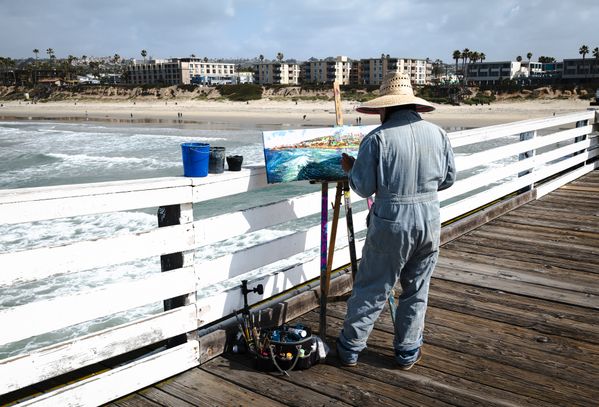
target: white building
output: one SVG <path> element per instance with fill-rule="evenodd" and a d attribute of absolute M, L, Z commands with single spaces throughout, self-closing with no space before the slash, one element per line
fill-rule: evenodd
<path fill-rule="evenodd" d="M 336 81 L 342 85 L 346 85 L 350 84 L 350 75 L 352 66 L 352 62 L 345 56 L 339 56 L 335 58 L 328 58 L 324 60 L 316 60 L 304 62 L 302 66 L 302 75 L 304 82 L 311 83 L 332 83 Z"/>
<path fill-rule="evenodd" d="M 523 63 L 516 61 L 501 61 L 497 62 L 482 62 L 468 63 L 465 78 L 466 82 L 472 82 L 482 84 L 493 84 L 506 79 L 512 79 L 529 76 L 529 70 L 527 67 L 523 67 Z M 536 66 L 530 64 L 537 70 Z"/>
<path fill-rule="evenodd" d="M 267 63 L 260 63 L 255 66 L 255 79 L 258 84 L 276 84 L 295 85 L 299 84 L 300 72 L 300 65 L 295 63 L 275 62 L 269 62 Z"/>
<path fill-rule="evenodd" d="M 209 85 L 218 84 L 230 84 L 234 82 L 235 69 L 235 65 L 231 63 L 226 63 L 206 61 L 198 58 L 180 58 L 182 59 L 158 60 L 152 60 L 146 63 L 136 63 L 129 66 L 126 73 L 127 83 L 136 85 L 149 84 L 157 84 L 159 83 L 172 85 L 185 84 L 205 84 Z"/>
<path fill-rule="evenodd" d="M 370 85 L 380 85 L 384 76 L 388 73 L 405 73 L 409 74 L 412 83 L 418 85 L 422 85 L 430 83 L 432 75 L 432 63 L 425 59 L 405 58 L 386 57 L 382 58 L 360 59 L 360 74 L 358 78 L 359 84 Z"/>

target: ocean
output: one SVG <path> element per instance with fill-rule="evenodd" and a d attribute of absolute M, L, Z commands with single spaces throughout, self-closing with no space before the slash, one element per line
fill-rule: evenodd
<path fill-rule="evenodd" d="M 141 124 L 117 124 L 97 122 L 7 121 L 0 123 L 0 189 L 9 189 L 159 177 L 182 176 L 181 142 L 201 142 L 224 147 L 227 155 L 243 155 L 245 165 L 257 164 L 264 165 L 262 131 L 279 129 L 244 128 L 223 124 L 215 125 L 207 124 L 202 128 L 193 128 L 175 123 L 169 125 Z M 39 247 L 60 245 L 75 241 L 114 236 L 124 233 L 139 232 L 154 228 L 157 224 L 156 207 L 143 210 L 85 216 L 15 225 L 0 225 L 0 253 Z M 106 284 L 134 280 L 148 274 L 161 272 L 159 257 L 121 265 L 56 276 L 39 281 L 0 288 L 0 310 L 37 301 L 49 299 Z M 94 332 L 141 316 L 160 312 L 163 306 L 159 303 L 78 325 L 35 338 L 0 346 L 0 360 L 67 339 Z M 194 206 L 194 217 L 198 219 L 212 216 L 319 190 L 321 186 L 303 182 L 294 182 Z M 319 222 L 319 214 L 299 222 L 281 226 L 199 249 L 195 258 L 213 258 L 232 251 L 296 231 Z M 206 288 L 205 293 L 221 290 L 223 286 Z"/>

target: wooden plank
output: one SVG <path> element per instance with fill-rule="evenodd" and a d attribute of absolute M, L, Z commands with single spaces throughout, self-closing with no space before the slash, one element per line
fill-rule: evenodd
<path fill-rule="evenodd" d="M 449 310 L 530 329 L 541 334 L 556 335 L 586 341 L 592 343 L 599 344 L 599 313 L 585 308 L 536 299 L 489 288 L 469 286 L 452 281 L 432 278 L 428 304 L 433 307 Z"/>
<path fill-rule="evenodd" d="M 507 233 L 508 229 L 512 231 L 517 228 L 519 236 L 535 238 L 541 240 L 546 241 L 560 242 L 566 245 L 572 243 L 591 246 L 591 248 L 599 244 L 599 222 L 596 222 L 595 231 L 578 231 L 570 229 L 540 225 L 536 219 L 532 223 L 530 219 L 502 217 L 487 225 L 486 230 L 490 232 L 501 233 Z"/>
<path fill-rule="evenodd" d="M 266 187 L 268 186 L 266 178 L 266 171 L 264 166 L 247 166 L 238 171 L 234 172 L 226 171 L 221 174 L 211 174 L 211 177 L 195 178 L 191 179 L 193 187 L 193 202 L 196 203 L 219 198 Z"/>
<path fill-rule="evenodd" d="M 538 196 L 541 197 L 556 189 L 561 187 L 569 182 L 578 178 L 598 168 L 599 168 L 599 162 L 595 161 L 594 163 L 588 164 L 565 175 L 538 187 Z M 595 150 L 585 154 L 589 159 L 597 156 L 599 150 L 595 149 Z"/>
<path fill-rule="evenodd" d="M 191 179 L 182 177 L 163 177 L 159 178 L 155 178 L 87 183 L 73 184 L 54 186 L 8 189 L 0 190 L 0 204 L 68 198 L 90 196 L 114 194 L 128 192 L 166 189 L 187 186 L 191 186 Z"/>
<path fill-rule="evenodd" d="M 282 259 L 289 259 L 296 255 L 317 247 L 321 241 L 320 224 L 306 230 L 302 230 L 285 236 L 213 259 L 196 263 L 196 267 L 199 271 L 198 287 L 204 287 L 234 278 L 249 271 L 273 264 Z M 354 218 L 357 223 L 356 232 L 366 229 L 366 217 L 369 211 L 363 211 L 356 214 Z M 336 237 L 336 248 L 347 244 L 347 230 L 342 229 Z"/>
<path fill-rule="evenodd" d="M 126 397 L 109 404 L 108 407 L 116 407 L 114 406 L 123 407 L 142 407 L 146 406 L 153 407 L 161 407 L 165 405 L 160 404 L 152 400 L 146 398 L 138 394 L 133 394 Z M 187 404 L 187 406 L 192 406 L 191 404 Z"/>
<path fill-rule="evenodd" d="M 150 400 L 157 403 L 162 406 L 175 407 L 191 407 L 194 405 L 186 401 L 173 396 L 161 390 L 154 387 L 149 387 L 141 390 L 137 393 L 145 399 Z"/>
<path fill-rule="evenodd" d="M 522 295 L 533 289 L 525 286 L 529 285 L 534 286 L 540 286 L 552 289 L 571 291 L 583 296 L 590 296 L 598 298 L 599 292 L 599 284 L 595 287 L 593 276 L 576 275 L 572 278 L 565 277 L 556 278 L 556 273 L 543 273 L 514 269 L 504 265 L 493 265 L 477 263 L 458 258 L 443 257 L 439 259 L 438 266 L 441 271 L 440 277 L 443 278 L 445 270 L 455 270 L 464 271 L 485 276 L 494 277 L 507 280 L 511 282 L 520 283 L 523 287 Z"/>
<path fill-rule="evenodd" d="M 33 281 L 58 274 L 69 273 L 117 264 L 139 259 L 152 257 L 175 252 L 189 250 L 194 247 L 194 239 L 193 228 L 192 224 L 185 224 L 154 229 L 146 232 L 95 240 L 82 241 L 61 246 L 40 248 L 0 254 L 0 267 L 3 271 L 0 275 L 0 285 L 10 285 L 27 281 Z"/>
<path fill-rule="evenodd" d="M 246 389 L 236 384 L 218 377 L 208 372 L 198 369 L 192 369 L 180 375 L 174 380 L 170 380 L 157 384 L 156 387 L 174 396 L 185 400 L 197 406 L 230 406 L 237 405 L 260 406 L 283 406 L 284 404 L 270 398 L 262 396 Z"/>
<path fill-rule="evenodd" d="M 168 298 L 174 297 L 195 291 L 195 280 L 192 268 L 186 268 L 150 276 L 140 281 L 112 284 L 102 288 L 27 304 L 11 308 L 0 310 L 0 326 L 12 328 L 0 330 L 0 344 L 5 344 L 48 332 L 79 323 L 141 306 Z M 20 323 L 27 320 L 27 324 Z"/>
<path fill-rule="evenodd" d="M 559 253 L 567 258 L 572 258 L 587 257 L 592 261 L 599 253 L 599 247 L 595 246 L 594 241 L 587 239 L 583 241 L 577 240 L 572 236 L 560 239 L 560 235 L 554 235 L 551 241 L 547 236 L 544 240 L 534 238 L 534 234 L 530 234 L 521 228 L 516 231 L 512 228 L 504 228 L 487 224 L 485 228 L 470 232 L 469 236 L 475 237 L 481 237 L 491 239 L 497 239 L 500 243 L 506 241 L 515 244 L 520 244 L 527 247 L 531 250 L 542 251 L 553 253 Z M 499 231 L 512 234 L 502 234 Z"/>
<path fill-rule="evenodd" d="M 535 284 L 524 284 L 519 281 L 511 281 L 504 278 L 496 277 L 464 270 L 456 270 L 450 267 L 445 267 L 438 265 L 435 271 L 435 276 L 438 278 L 459 282 L 481 287 L 492 288 L 514 293 L 525 295 L 532 297 L 550 300 L 567 304 L 583 306 L 594 309 L 599 309 L 599 299 L 595 295 L 556 289 Z"/>
<path fill-rule="evenodd" d="M 502 146 L 484 150 L 480 152 L 471 154 L 467 156 L 460 156 L 456 157 L 456 166 L 461 172 L 470 169 L 506 158 L 514 156 L 527 151 L 535 150 L 542 147 L 570 140 L 587 134 L 591 132 L 593 126 L 585 126 L 557 132 L 552 134 Z M 573 150 L 578 151 L 589 147 L 593 141 L 589 139 L 580 144 L 581 148 Z M 569 151 L 573 147 L 567 146 L 561 151 Z"/>
<path fill-rule="evenodd" d="M 198 364 L 197 360 L 198 344 L 195 340 L 147 357 L 131 363 L 66 386 L 42 395 L 34 399 L 23 402 L 20 406 L 52 407 L 57 406 L 82 406 L 99 405 L 106 403 L 181 372 L 190 369 Z"/>
<path fill-rule="evenodd" d="M 539 340 L 538 334 L 530 333 L 525 329 L 468 316 L 459 313 L 431 308 L 427 314 L 427 324 L 425 334 L 430 343 L 449 348 L 459 352 L 464 352 L 501 363 L 536 372 L 545 376 L 567 381 L 571 384 L 584 385 L 588 395 L 594 398 L 599 397 L 599 392 L 596 387 L 596 378 L 599 371 L 599 366 L 593 363 L 597 356 L 597 345 L 546 335 L 544 340 Z M 467 335 L 466 332 L 472 332 L 473 326 L 477 326 L 476 335 Z M 474 321 L 479 325 L 471 325 Z"/>
<path fill-rule="evenodd" d="M 547 253 L 543 253 L 538 250 L 529 250 L 524 246 L 504 241 L 502 242 L 497 242 L 493 239 L 474 238 L 464 234 L 457 243 L 451 242 L 447 243 L 444 247 L 445 249 L 460 250 L 469 253 L 483 253 L 489 256 L 496 256 L 500 258 L 507 258 L 518 259 L 542 265 L 546 267 L 558 267 L 571 270 L 576 270 L 586 272 L 590 269 L 597 268 L 596 264 L 592 263 L 589 258 L 581 258 L 577 259 L 560 257 L 560 256 Z"/>
<path fill-rule="evenodd" d="M 110 358 L 169 338 L 176 335 L 194 330 L 196 326 L 196 313 L 195 306 L 190 305 L 181 308 L 88 335 L 69 341 L 46 347 L 27 354 L 0 360 L 0 377 L 5 378 L 0 384 L 0 394 L 7 393 L 18 389 Z"/>
<path fill-rule="evenodd" d="M 447 403 L 410 390 L 355 374 L 350 370 L 336 369 L 334 358 L 329 357 L 326 362 L 314 366 L 309 370 L 290 373 L 289 377 L 280 376 L 275 372 L 269 375 L 279 377 L 282 381 L 294 384 L 313 391 L 323 393 L 339 403 L 347 403 L 351 405 L 396 406 L 450 406 Z M 243 355 L 233 355 L 227 354 L 226 358 L 229 362 L 223 374 L 229 374 L 230 369 L 253 369 L 252 363 L 248 357 Z M 290 400 L 290 394 L 280 398 L 288 404 L 293 405 L 297 395 Z M 299 405 L 314 405 L 312 402 Z M 253 371 L 255 375 L 266 375 Z"/>
<path fill-rule="evenodd" d="M 588 383 L 582 384 L 576 381 L 575 376 L 554 378 L 543 371 L 537 373 L 535 369 L 525 370 L 516 363 L 506 364 L 501 357 L 495 357 L 496 353 L 532 354 L 536 351 L 528 349 L 530 343 L 539 344 L 538 348 L 543 349 L 544 343 L 538 342 L 536 336 L 525 335 L 530 331 L 521 329 L 525 334 L 522 339 L 516 334 L 503 336 L 494 340 L 502 343 L 500 347 L 487 347 L 478 352 L 470 352 L 470 342 L 477 341 L 483 342 L 489 340 L 486 332 L 511 332 L 507 325 L 503 325 L 500 330 L 494 328 L 493 324 L 481 319 L 472 319 L 476 324 L 469 321 L 456 327 L 454 317 L 443 321 L 447 314 L 437 317 L 436 313 L 444 312 L 431 307 L 427 315 L 427 325 L 425 329 L 426 344 L 423 348 L 424 356 L 417 366 L 428 368 L 497 388 L 522 396 L 527 400 L 536 399 L 549 405 L 556 400 L 569 398 L 581 402 L 585 405 L 599 394 L 596 390 L 591 390 Z M 369 339 L 369 354 L 375 352 L 388 359 L 393 360 L 392 344 L 394 328 L 388 313 L 383 313 Z M 560 348 L 571 350 L 569 357 L 580 342 L 574 341 L 564 343 L 559 341 L 553 345 L 555 354 L 560 355 Z M 340 329 L 345 310 L 341 303 L 330 313 L 340 319 L 334 322 L 335 327 Z M 445 330 L 455 331 L 453 342 L 439 341 L 450 336 L 444 334 Z M 312 327 L 314 323 L 311 317 L 307 319 Z M 461 313 L 453 313 L 459 321 Z M 460 347 L 460 342 L 469 342 Z M 548 343 L 553 341 L 554 337 L 550 337 Z M 467 325 L 467 330 L 459 330 Z M 580 358 L 584 361 L 583 351 Z M 572 393 L 581 395 L 572 397 Z M 462 338 L 456 342 L 455 337 Z"/>
<path fill-rule="evenodd" d="M 427 396 L 450 404 L 470 406 L 488 405 L 497 406 L 530 405 L 528 406 L 551 405 L 525 395 L 514 394 L 510 389 L 497 388 L 496 382 L 489 385 L 480 383 L 480 375 L 472 375 L 472 371 L 463 373 L 462 377 L 437 370 L 435 364 L 430 364 L 427 355 L 427 346 L 423 347 L 424 354 L 423 359 L 408 372 L 397 369 L 394 362 L 392 324 L 389 318 L 387 327 L 388 331 L 382 331 L 379 323 L 369 338 L 369 349 L 361 354 L 357 367 L 348 368 L 354 373 L 385 383 L 389 383 L 402 388 L 409 388 Z M 337 332 L 341 329 L 343 312 L 333 308 L 330 315 L 338 318 L 331 318 L 329 323 L 333 332 Z M 313 327 L 317 327 L 314 313 L 302 317 L 302 321 Z M 339 362 L 330 360 L 337 366 Z"/>
<path fill-rule="evenodd" d="M 567 124 L 573 124 L 578 121 L 585 120 L 595 120 L 595 115 L 591 112 L 579 112 L 570 114 L 546 118 L 518 121 L 510 123 L 484 127 L 480 128 L 449 133 L 450 140 L 453 148 L 514 135 L 530 131 L 560 126 Z"/>
<path fill-rule="evenodd" d="M 8 203 L 0 204 L 0 224 L 13 224 L 51 219 L 130 210 L 183 203 L 191 201 L 191 188 L 187 186 L 154 190 L 123 192 L 98 195 L 81 196 Z"/>
<path fill-rule="evenodd" d="M 562 217 L 558 216 L 554 213 L 549 213 L 545 211 L 531 208 L 527 208 L 526 210 L 516 211 L 502 215 L 501 220 L 507 223 L 519 225 L 527 225 L 534 224 L 541 227 L 557 229 L 567 231 L 592 233 L 597 230 L 597 226 L 593 223 L 594 219 L 590 216 L 582 216 Z"/>
<path fill-rule="evenodd" d="M 227 357 L 218 357 L 205 364 L 201 365 L 200 369 L 212 374 L 222 379 L 233 383 L 255 393 L 281 402 L 287 406 L 311 406 L 354 405 L 346 403 L 341 397 L 332 397 L 328 394 L 329 382 L 321 382 L 319 388 L 315 390 L 305 380 L 311 376 L 313 367 L 310 371 L 301 372 L 301 383 L 295 383 L 291 380 L 286 380 L 281 376 L 257 371 L 253 369 L 253 363 L 248 355 L 241 355 L 236 357 L 227 354 Z M 291 376 L 297 376 L 293 372 Z"/>
<path fill-rule="evenodd" d="M 251 280 L 250 285 L 262 284 L 264 288 L 264 294 L 260 295 L 251 292 L 248 296 L 249 305 L 262 301 L 299 286 L 318 277 L 320 273 L 320 259 L 316 253 L 291 265 L 286 259 L 272 266 L 281 271 L 259 278 Z M 230 315 L 239 310 L 243 307 L 243 299 L 240 293 L 240 287 L 236 285 L 232 288 L 230 283 L 228 287 L 211 290 L 212 295 L 199 298 L 197 303 L 199 324 L 201 326 Z M 349 253 L 346 247 L 337 247 L 333 268 L 339 268 L 349 263 Z M 356 249 L 359 253 L 364 245 L 364 240 L 356 240 Z"/>
<path fill-rule="evenodd" d="M 243 234 L 252 232 L 272 226 L 318 213 L 320 194 L 316 193 L 301 196 L 236 212 L 196 221 L 194 224 L 197 246 L 210 244 Z M 364 201 L 355 194 L 352 202 Z"/>
<path fill-rule="evenodd" d="M 481 274 L 493 275 L 511 280 L 517 280 L 523 282 L 563 288 L 567 290 L 596 294 L 599 290 L 599 284 L 597 284 L 597 276 L 587 273 L 556 267 L 547 267 L 536 263 L 508 258 L 500 258 L 480 253 L 473 253 L 451 250 L 442 250 L 438 263 L 444 266 L 476 272 L 480 270 Z"/>
<path fill-rule="evenodd" d="M 445 226 L 441 229 L 441 245 L 453 240 L 466 233 L 504 214 L 509 211 L 535 199 L 536 191 L 532 190 L 516 196 L 499 202 L 479 211 L 472 215 Z"/>

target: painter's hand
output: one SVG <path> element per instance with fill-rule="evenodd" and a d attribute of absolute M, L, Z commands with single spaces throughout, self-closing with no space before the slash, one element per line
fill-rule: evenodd
<path fill-rule="evenodd" d="M 349 172 L 353 167 L 355 160 L 355 158 L 345 153 L 342 154 L 341 163 L 342 168 L 345 172 Z"/>

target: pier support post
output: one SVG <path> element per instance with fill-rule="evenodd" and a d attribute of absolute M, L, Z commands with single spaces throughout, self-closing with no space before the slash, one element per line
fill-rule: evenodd
<path fill-rule="evenodd" d="M 520 141 L 533 140 L 537 135 L 537 131 L 530 131 L 528 132 L 520 133 Z M 534 157 L 536 154 L 536 150 L 530 150 L 519 154 L 519 161 L 530 158 Z M 529 170 L 523 171 L 518 174 L 518 177 L 522 177 L 531 173 L 534 171 L 534 167 Z M 521 190 L 523 192 L 532 190 L 534 187 L 534 183 L 526 187 Z"/>
<path fill-rule="evenodd" d="M 191 203 L 185 203 L 187 204 L 163 206 L 159 207 L 157 215 L 158 217 L 158 227 L 164 227 L 189 223 L 193 223 L 193 208 Z M 161 271 L 164 272 L 177 269 L 188 266 L 192 266 L 194 261 L 193 251 L 186 251 L 161 255 Z M 189 294 L 164 300 L 164 310 L 166 311 L 196 302 L 196 291 Z M 193 337 L 196 332 L 176 336 L 167 340 L 167 347 L 173 347 L 185 343 L 190 336 Z"/>

